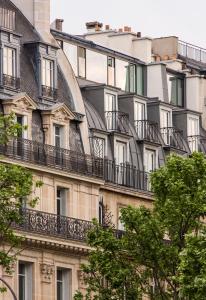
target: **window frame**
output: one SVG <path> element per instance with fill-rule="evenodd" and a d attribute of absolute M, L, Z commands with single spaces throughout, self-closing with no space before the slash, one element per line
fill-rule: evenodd
<path fill-rule="evenodd" d="M 17 78 L 17 49 L 11 45 L 9 45 L 5 44 L 2 48 L 3 55 L 2 62 L 3 60 L 2 74 L 8 76 L 12 77 L 13 78 Z M 9 59 L 8 51 L 11 50 L 12 52 L 12 63 L 11 61 L 12 69 L 12 74 L 9 74 L 8 69 Z M 6 54 L 7 62 L 7 72 L 5 72 L 5 49 L 7 49 L 7 56 Z"/>
<path fill-rule="evenodd" d="M 33 298 L 33 285 L 34 287 L 33 280 L 33 263 L 31 262 L 23 261 L 19 261 L 18 264 L 18 292 L 19 300 L 25 300 L 30 299 L 32 300 Z M 20 277 L 24 276 L 24 289 L 25 287 L 24 293 L 24 297 L 22 298 L 20 298 Z M 20 264 L 24 266 L 25 270 L 25 272 L 24 274 L 20 274 Z"/>
<path fill-rule="evenodd" d="M 87 69 L 86 58 L 86 48 L 79 46 L 77 48 L 77 65 L 78 77 L 86 79 L 86 76 L 87 72 L 86 74 Z M 81 58 L 84 58 L 84 75 L 82 75 L 84 76 L 80 75 L 80 65 L 79 61 L 80 55 L 80 50 L 81 48 L 84 52 L 84 57 Z"/>
<path fill-rule="evenodd" d="M 41 62 L 41 85 L 52 89 L 55 89 L 55 62 L 53 58 L 43 56 Z M 47 69 L 46 65 L 49 61 L 51 67 L 51 64 L 53 67 L 49 69 L 50 75 L 49 74 L 50 82 L 48 86 L 47 82 L 47 77 L 48 77 L 47 73 Z M 45 62 L 45 67 L 44 65 Z M 52 77 L 51 75 L 52 73 Z"/>
<path fill-rule="evenodd" d="M 107 56 L 107 85 L 114 86 L 116 86 L 116 70 L 115 61 L 115 57 L 111 56 Z M 114 84 L 110 84 L 109 79 L 109 71 L 111 67 L 114 71 L 114 76 L 113 80 Z M 113 63 L 113 66 L 109 66 L 109 61 L 110 59 Z"/>
<path fill-rule="evenodd" d="M 59 300 L 65 300 L 70 299 L 71 295 L 71 291 L 72 287 L 71 282 L 71 269 L 65 268 L 66 267 L 57 266 L 56 269 L 56 280 L 55 284 L 56 288 L 56 299 Z M 62 299 L 58 299 L 58 287 L 57 289 L 58 281 L 58 271 L 61 271 L 62 273 L 62 281 L 61 279 L 62 287 Z"/>
<path fill-rule="evenodd" d="M 181 107 L 181 108 L 185 107 L 185 98 L 186 94 L 185 87 L 185 76 L 173 71 L 174 70 L 167 70 L 166 77 L 167 75 L 167 81 L 168 95 L 168 99 L 169 103 L 177 107 Z M 175 104 L 172 100 L 172 83 L 171 86 L 171 90 L 169 90 L 169 81 L 175 81 L 175 92 L 176 102 Z M 180 105 L 179 106 L 178 88 L 178 83 L 181 79 L 182 87 L 182 104 Z M 172 80 L 169 78 L 170 76 L 172 79 Z"/>

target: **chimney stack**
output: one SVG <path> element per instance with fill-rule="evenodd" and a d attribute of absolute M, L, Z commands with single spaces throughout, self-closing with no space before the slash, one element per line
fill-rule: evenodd
<path fill-rule="evenodd" d="M 110 30 L 110 25 L 105 25 L 105 30 Z"/>
<path fill-rule="evenodd" d="M 102 30 L 103 24 L 97 21 L 92 21 L 94 22 L 88 22 L 86 23 L 86 27 L 89 33 L 90 32 L 97 32 Z"/>
<path fill-rule="evenodd" d="M 137 37 L 140 38 L 141 38 L 141 32 L 137 32 Z"/>

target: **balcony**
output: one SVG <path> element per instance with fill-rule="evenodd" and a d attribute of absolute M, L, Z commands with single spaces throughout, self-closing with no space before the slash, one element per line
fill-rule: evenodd
<path fill-rule="evenodd" d="M 112 131 L 114 131 L 127 134 L 129 133 L 129 117 L 126 113 L 118 111 L 106 111 L 105 113 L 105 117 L 107 130 Z"/>
<path fill-rule="evenodd" d="M 14 31 L 15 29 L 15 12 L 11 10 L 4 8 L 0 7 L 0 27 Z"/>
<path fill-rule="evenodd" d="M 13 225 L 15 229 L 24 231 L 26 232 L 39 234 L 44 235 L 48 237 L 53 237 L 62 238 L 68 240 L 86 241 L 86 235 L 88 231 L 92 227 L 92 223 L 88 221 L 58 215 L 29 209 L 23 209 L 21 212 L 22 216 L 22 220 L 21 224 L 15 224 Z"/>
<path fill-rule="evenodd" d="M 134 122 L 135 128 L 137 135 L 138 140 L 143 140 L 148 141 L 154 143 L 159 143 L 161 144 L 157 123 L 151 122 L 147 120 L 139 120 Z"/>
<path fill-rule="evenodd" d="M 192 44 L 187 43 L 179 40 L 178 43 L 178 53 L 180 57 L 183 57 L 191 59 L 199 62 L 206 63 L 206 49 L 196 46 Z"/>
<path fill-rule="evenodd" d="M 202 136 L 198 135 L 193 135 L 195 136 L 188 136 L 188 143 L 191 153 L 196 151 L 197 152 L 201 152 L 206 153 L 206 138 Z"/>
<path fill-rule="evenodd" d="M 167 147 L 171 147 L 178 150 L 186 152 L 189 150 L 187 146 L 187 143 L 184 141 L 183 136 L 181 131 L 176 129 L 172 127 L 167 127 L 163 128 L 160 128 L 160 130 L 164 144 Z"/>
<path fill-rule="evenodd" d="M 143 171 L 138 170 L 136 167 L 128 163 L 126 163 L 118 165 L 113 161 L 109 160 L 105 160 L 104 163 L 104 178 L 106 182 L 108 182 L 119 185 L 131 188 L 138 190 L 147 191 L 151 191 L 149 183 L 149 174 Z"/>
<path fill-rule="evenodd" d="M 103 179 L 103 160 L 101 159 L 86 155 L 73 151 L 48 145 L 35 142 L 30 140 L 18 138 L 12 140 L 6 145 L 0 145 L 0 154 L 4 155 L 10 158 L 27 162 L 44 166 L 50 167 L 68 172 L 72 172 L 88 176 L 98 177 Z"/>
<path fill-rule="evenodd" d="M 57 98 L 57 89 L 55 89 L 55 88 L 42 85 L 42 97 L 51 98 L 54 100 L 58 99 Z"/>
<path fill-rule="evenodd" d="M 17 90 L 20 89 L 20 78 L 18 78 L 5 74 L 3 74 L 2 83 L 4 87 L 13 89 Z"/>

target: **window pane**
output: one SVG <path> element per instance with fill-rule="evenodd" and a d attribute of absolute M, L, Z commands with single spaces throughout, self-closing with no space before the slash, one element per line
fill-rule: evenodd
<path fill-rule="evenodd" d="M 184 80 L 182 79 L 177 79 L 177 99 L 178 97 L 177 105 L 179 106 L 183 106 L 183 102 L 184 90 Z"/>
<path fill-rule="evenodd" d="M 15 77 L 16 75 L 16 50 L 8 47 L 4 47 L 3 52 L 3 73 L 7 75 Z"/>
<path fill-rule="evenodd" d="M 90 80 L 100 83 L 104 83 L 107 84 L 107 56 L 97 52 L 93 51 L 87 50 L 86 55 L 87 69 L 86 73 L 86 77 L 89 81 Z"/>
<path fill-rule="evenodd" d="M 116 59 L 116 86 L 122 89 L 122 90 L 126 90 L 128 83 L 128 62 L 121 60 Z"/>
<path fill-rule="evenodd" d="M 136 87 L 136 78 L 135 65 L 130 65 L 129 68 L 129 89 L 128 91 L 132 93 L 135 93 Z"/>
<path fill-rule="evenodd" d="M 136 70 L 137 86 L 137 94 L 140 95 L 144 95 L 144 67 L 139 65 L 136 66 Z"/>
<path fill-rule="evenodd" d="M 93 139 L 93 148 L 94 156 L 98 157 L 99 158 L 104 158 L 105 154 L 105 140 L 103 138 L 99 138 L 95 137 Z"/>
<path fill-rule="evenodd" d="M 113 86 L 115 86 L 115 59 L 112 57 L 108 57 L 108 80 L 107 84 Z"/>
<path fill-rule="evenodd" d="M 85 78 L 86 76 L 86 52 L 85 48 L 79 47 L 78 48 L 78 73 L 80 74 L 77 74 L 81 77 Z"/>
<path fill-rule="evenodd" d="M 42 85 L 44 85 L 48 87 L 53 87 L 54 85 L 54 62 L 50 60 L 44 58 L 42 61 Z"/>
<path fill-rule="evenodd" d="M 69 61 L 76 76 L 78 75 L 77 68 L 77 46 L 70 44 L 65 42 L 64 45 L 64 51 Z"/>

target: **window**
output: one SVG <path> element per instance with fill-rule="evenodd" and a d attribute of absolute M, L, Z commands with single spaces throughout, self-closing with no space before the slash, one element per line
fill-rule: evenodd
<path fill-rule="evenodd" d="M 143 95 L 144 93 L 144 83 L 143 68 L 141 65 L 137 65 L 131 64 L 128 67 L 127 74 L 126 87 L 126 91 L 132 93 L 136 93 L 139 95 Z"/>
<path fill-rule="evenodd" d="M 19 272 L 18 276 L 18 280 L 19 300 L 24 300 L 33 299 L 32 294 L 32 264 L 30 263 L 19 262 L 18 268 Z"/>
<path fill-rule="evenodd" d="M 145 171 L 147 172 L 151 172 L 155 170 L 156 168 L 156 151 L 151 149 L 145 149 Z"/>
<path fill-rule="evenodd" d="M 191 152 L 198 151 L 199 131 L 199 118 L 194 116 L 189 116 L 188 119 L 188 139 L 189 145 Z"/>
<path fill-rule="evenodd" d="M 71 299 L 71 286 L 70 277 L 69 275 L 70 271 L 66 269 L 57 268 L 56 283 L 57 296 L 57 300 L 67 300 Z"/>
<path fill-rule="evenodd" d="M 64 46 L 64 51 L 69 61 L 76 76 L 78 76 L 77 67 L 77 46 L 69 43 L 66 43 L 65 41 Z"/>
<path fill-rule="evenodd" d="M 117 165 L 119 165 L 124 164 L 127 160 L 127 144 L 123 142 L 117 141 L 116 144 L 116 161 Z"/>
<path fill-rule="evenodd" d="M 183 78 L 179 78 L 169 74 L 167 74 L 168 88 L 168 90 L 169 102 L 177 106 L 178 106 L 182 107 L 184 104 L 184 80 Z"/>
<path fill-rule="evenodd" d="M 63 126 L 58 125 L 54 125 L 54 146 L 59 148 L 62 147 L 63 147 Z"/>
<path fill-rule="evenodd" d="M 111 94 L 107 93 L 105 96 L 105 113 L 106 125 L 108 130 L 113 130 L 117 129 L 118 119 L 118 111 L 117 113 L 118 108 L 117 99 L 116 95 Z"/>
<path fill-rule="evenodd" d="M 94 137 L 93 138 L 93 153 L 95 157 L 102 158 L 102 160 L 105 156 L 105 140 L 104 138 Z"/>
<path fill-rule="evenodd" d="M 27 126 L 28 122 L 27 116 L 19 115 L 17 115 L 16 118 L 17 123 L 22 126 Z M 27 136 L 27 132 L 28 133 L 27 129 L 23 129 L 22 132 L 19 133 L 18 137 L 23 138 L 25 138 L 26 140 Z"/>
<path fill-rule="evenodd" d="M 104 210 L 103 199 L 103 195 L 100 195 L 99 198 L 99 208 L 98 206 L 99 210 L 98 212 L 99 214 L 99 224 L 103 224 L 104 214 Z"/>
<path fill-rule="evenodd" d="M 165 110 L 166 109 L 161 109 L 160 112 L 160 119 L 161 131 L 164 143 L 167 145 L 170 145 L 171 133 L 170 129 L 171 125 L 171 111 Z"/>
<path fill-rule="evenodd" d="M 123 208 L 119 208 L 118 215 L 118 230 L 124 231 L 125 229 L 124 225 L 121 221 L 121 209 Z"/>
<path fill-rule="evenodd" d="M 56 200 L 57 204 L 57 215 L 62 216 L 60 215 L 65 216 L 67 214 L 66 211 L 67 207 L 66 206 L 66 189 L 58 187 L 57 190 Z"/>
<path fill-rule="evenodd" d="M 89 80 L 97 82 L 104 84 L 107 84 L 107 56 L 98 52 L 89 50 L 87 48 L 86 53 L 86 78 Z"/>
<path fill-rule="evenodd" d="M 145 103 L 143 103 L 135 101 L 134 106 L 134 115 L 135 125 L 136 131 L 138 135 L 138 139 L 139 138 L 141 139 L 145 137 L 145 134 L 147 130 L 147 123 L 144 122 L 145 118 L 146 120 L 145 114 L 146 116 L 146 107 Z"/>
<path fill-rule="evenodd" d="M 3 50 L 3 74 L 6 75 L 13 77 L 16 77 L 16 49 L 15 49 L 8 47 L 4 47 Z"/>
<path fill-rule="evenodd" d="M 78 47 L 78 75 L 81 77 L 85 78 L 86 76 L 86 49 L 81 47 Z"/>
<path fill-rule="evenodd" d="M 107 64 L 108 62 L 108 77 L 107 84 L 113 86 L 115 86 L 115 58 L 112 57 L 108 57 Z"/>
<path fill-rule="evenodd" d="M 42 64 L 42 85 L 44 86 L 53 88 L 54 86 L 54 61 L 44 58 L 43 57 Z"/>

